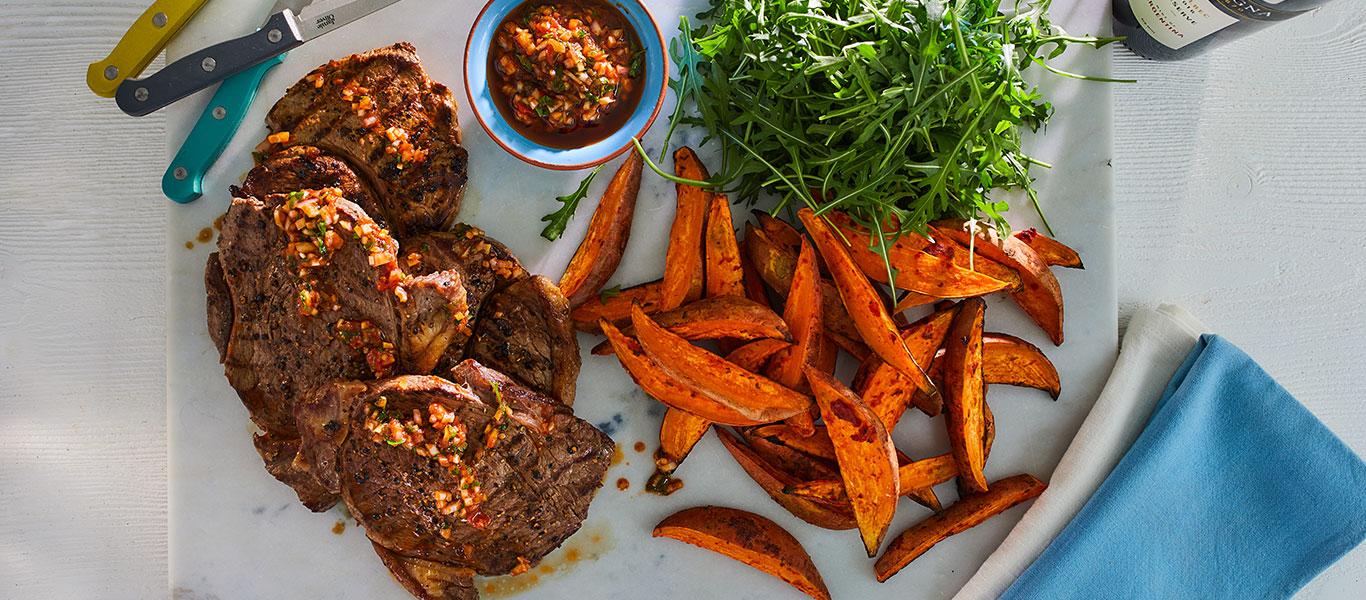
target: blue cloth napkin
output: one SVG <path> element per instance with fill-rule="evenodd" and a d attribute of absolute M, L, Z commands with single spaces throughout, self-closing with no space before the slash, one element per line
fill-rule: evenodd
<path fill-rule="evenodd" d="M 1366 464 L 1237 347 L 1215 335 L 1203 335 L 1173 377 L 1142 433 L 1088 502 L 1036 560 L 1005 592 L 1002 599 L 1161 598 L 1240 599 L 1290 597 L 1321 571 L 1366 538 Z"/>

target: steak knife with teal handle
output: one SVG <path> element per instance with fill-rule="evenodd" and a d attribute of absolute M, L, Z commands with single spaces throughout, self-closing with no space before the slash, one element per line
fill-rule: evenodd
<path fill-rule="evenodd" d="M 189 203 L 202 195 L 202 182 L 206 173 L 227 146 L 249 110 L 260 83 L 268 71 L 283 61 L 284 55 L 278 55 L 222 82 L 172 161 L 162 179 L 162 191 L 170 199 L 179 203 Z"/>

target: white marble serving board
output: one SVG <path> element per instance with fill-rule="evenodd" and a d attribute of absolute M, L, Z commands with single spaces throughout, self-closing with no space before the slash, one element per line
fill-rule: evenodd
<path fill-rule="evenodd" d="M 461 219 L 479 226 L 511 247 L 531 270 L 557 279 L 582 235 L 607 176 L 601 177 L 559 243 L 541 240 L 539 217 L 555 208 L 552 198 L 575 187 L 582 174 L 544 171 L 519 162 L 490 141 L 464 103 L 461 60 L 466 36 L 481 3 L 476 0 L 406 0 L 347 28 L 298 48 L 266 78 L 256 103 L 238 135 L 206 181 L 206 195 L 191 205 L 168 205 L 168 406 L 170 469 L 170 586 L 180 599 L 407 598 L 378 562 L 362 533 L 339 508 L 317 515 L 300 506 L 291 490 L 267 475 L 251 445 L 252 424 L 224 377 L 206 330 L 202 267 L 214 243 L 185 245 L 227 208 L 229 187 L 251 167 L 250 149 L 264 137 L 263 114 L 286 87 L 321 62 L 401 40 L 414 42 L 431 76 L 456 90 L 472 174 Z M 709 552 L 649 535 L 655 522 L 679 509 L 708 503 L 744 508 L 772 518 L 798 538 L 814 558 L 835 598 L 947 598 L 962 585 L 1020 517 L 1022 507 L 943 542 L 883 585 L 876 582 L 855 531 L 833 532 L 809 526 L 779 508 L 730 460 L 713 435 L 703 440 L 679 472 L 687 486 L 667 499 L 642 493 L 662 409 L 636 389 L 613 358 L 587 355 L 596 338 L 582 334 L 583 361 L 576 412 L 610 433 L 625 454 L 594 501 L 585 528 L 544 561 L 554 573 L 479 581 L 500 588 L 484 597 L 605 599 L 662 598 L 797 598 L 798 593 L 775 579 Z M 1064 393 L 1055 403 L 1039 392 L 995 386 L 988 395 L 998 423 L 998 438 L 986 471 L 990 480 L 1025 471 L 1047 479 L 1108 375 L 1117 349 L 1112 183 L 1110 86 L 1047 76 L 1042 81 L 1058 112 L 1050 127 L 1029 143 L 1034 155 L 1056 167 L 1037 171 L 1040 198 L 1059 237 L 1080 250 L 1088 269 L 1058 271 L 1067 302 L 1066 345 L 1056 349 L 1006 298 L 993 298 L 988 313 L 988 328 L 1023 336 L 1044 348 L 1060 370 Z M 615 281 L 627 285 L 658 278 L 674 201 L 672 186 L 646 172 L 630 246 Z M 212 1 L 171 45 L 170 58 L 252 29 L 271 2 L 267 0 Z M 897 445 L 916 458 L 943 451 L 946 443 L 941 420 L 910 416 L 896 432 Z M 1108 2 L 1056 0 L 1052 17 L 1074 34 L 1108 30 Z M 174 153 L 209 96 L 205 92 L 170 108 L 167 157 Z M 672 38 L 680 14 L 694 15 L 706 5 L 705 0 L 647 2 L 666 36 Z M 1076 72 L 1108 74 L 1110 53 L 1071 51 L 1059 64 Z M 905 500 L 889 534 L 894 535 L 930 512 Z M 657 153 L 672 96 L 644 145 Z M 1037 224 L 1032 212 L 1022 202 L 1011 216 L 1016 228 Z M 952 483 L 938 489 L 946 504 L 956 498 Z M 629 491 L 619 491 L 614 482 L 629 479 Z M 642 454 L 632 448 L 638 440 L 650 447 Z M 346 523 L 342 535 L 331 531 L 340 519 Z M 682 141 L 697 141 L 696 132 L 683 132 Z"/>

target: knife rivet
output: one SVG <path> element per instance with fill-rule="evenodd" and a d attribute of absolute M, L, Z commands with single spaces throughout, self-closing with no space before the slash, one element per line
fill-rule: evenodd
<path fill-rule="evenodd" d="M 104 73 L 104 77 L 108 80 L 113 80 L 117 78 L 119 73 L 119 69 L 115 65 L 110 65 L 105 68 Z"/>
<path fill-rule="evenodd" d="M 217 106 L 212 111 L 212 115 L 214 119 L 221 120 L 225 118 L 227 113 L 225 108 L 221 106 Z"/>
<path fill-rule="evenodd" d="M 211 57 L 205 57 L 201 63 L 201 68 L 206 72 L 212 72 L 216 67 L 216 60 Z"/>
<path fill-rule="evenodd" d="M 140 102 L 144 102 L 148 100 L 149 96 L 149 92 L 147 88 L 143 87 L 138 87 L 134 92 L 134 96 L 136 100 Z"/>
<path fill-rule="evenodd" d="M 184 180 L 188 175 L 186 168 L 182 167 L 176 167 L 173 172 L 173 177 L 177 180 Z"/>
<path fill-rule="evenodd" d="M 279 43 L 282 39 L 283 36 L 281 31 L 277 29 L 271 29 L 267 35 L 267 39 L 272 43 Z"/>
<path fill-rule="evenodd" d="M 167 23 L 168 19 L 167 15 L 163 12 L 159 12 L 153 15 L 152 20 L 153 25 L 158 28 L 164 27 Z"/>

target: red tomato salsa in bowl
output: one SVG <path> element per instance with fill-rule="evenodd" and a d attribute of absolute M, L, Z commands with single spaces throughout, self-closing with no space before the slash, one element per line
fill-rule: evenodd
<path fill-rule="evenodd" d="M 608 137 L 628 120 L 640 100 L 646 68 L 641 42 L 620 11 L 606 2 L 595 0 L 562 0 L 555 2 L 529 2 L 510 13 L 495 32 L 488 59 L 489 84 L 495 104 L 515 130 L 537 143 L 560 148 L 577 148 Z"/>

